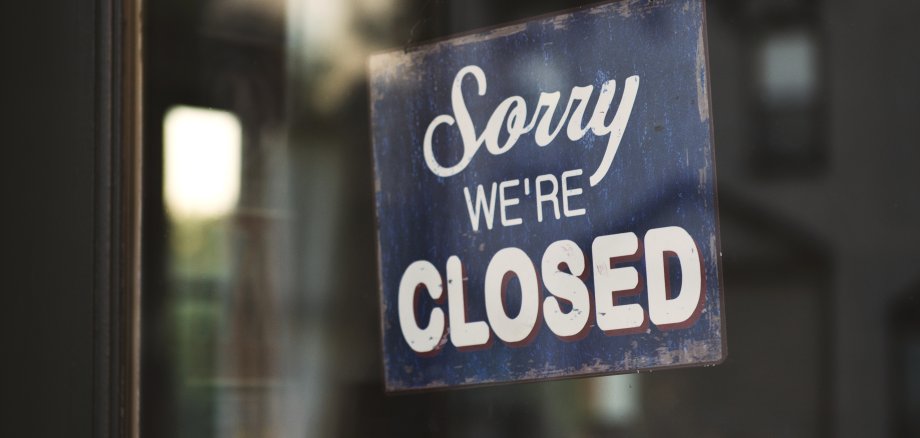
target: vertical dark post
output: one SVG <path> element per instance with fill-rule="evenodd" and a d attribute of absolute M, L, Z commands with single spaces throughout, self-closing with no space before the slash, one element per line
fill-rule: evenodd
<path fill-rule="evenodd" d="M 130 436 L 133 391 L 134 288 L 137 227 L 134 176 L 139 169 L 135 157 L 136 76 L 137 48 L 136 6 L 134 0 L 70 0 L 54 6 L 9 1 L 3 4 L 4 77 L 2 83 L 4 152 L 2 184 L 4 195 L 2 253 L 4 358 L 6 363 L 3 396 L 10 413 L 0 425 L 0 436 Z"/>

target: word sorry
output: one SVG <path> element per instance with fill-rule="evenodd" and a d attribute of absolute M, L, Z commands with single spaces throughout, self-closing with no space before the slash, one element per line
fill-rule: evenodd
<path fill-rule="evenodd" d="M 540 147 L 548 145 L 559 133 L 567 120 L 566 134 L 571 141 L 578 141 L 590 130 L 598 137 L 609 136 L 606 150 L 599 167 L 588 179 L 592 187 L 601 181 L 611 166 L 633 108 L 640 80 L 639 75 L 626 78 L 624 90 L 617 112 L 610 123 L 606 123 L 606 116 L 611 107 L 616 87 L 616 80 L 609 80 L 603 84 L 595 109 L 586 126 L 584 120 L 587 104 L 594 90 L 594 85 L 573 87 L 568 102 L 556 127 L 551 129 L 551 122 L 560 99 L 560 92 L 541 93 L 530 122 L 525 125 L 527 117 L 527 104 L 521 96 L 510 96 L 496 107 L 481 134 L 477 134 L 463 98 L 462 85 L 465 75 L 472 75 L 476 81 L 478 94 L 484 97 L 487 87 L 485 74 L 479 66 L 471 65 L 463 68 L 457 73 L 453 82 L 451 96 L 453 115 L 443 114 L 434 118 L 427 128 L 423 143 L 423 153 L 427 165 L 434 174 L 441 177 L 449 177 L 464 170 L 482 145 L 493 155 L 503 154 L 513 147 L 522 134 L 528 133 L 536 127 L 535 140 Z M 459 161 L 451 166 L 442 166 L 434 156 L 432 142 L 433 133 L 442 124 L 457 126 L 463 143 L 463 154 Z M 500 129 L 504 127 L 509 136 L 503 144 L 499 144 Z"/>
<path fill-rule="evenodd" d="M 596 237 L 592 244 L 594 299 L 590 298 L 588 288 L 583 280 L 587 262 L 582 250 L 571 240 L 555 241 L 546 248 L 541 264 L 542 282 L 550 296 L 541 299 L 541 288 L 537 269 L 524 251 L 514 247 L 504 248 L 495 254 L 487 267 L 482 291 L 488 321 L 467 321 L 467 295 L 463 265 L 457 256 L 450 256 L 446 262 L 448 322 L 441 307 L 433 308 L 424 327 L 419 325 L 418 302 L 423 288 L 436 304 L 443 304 L 444 288 L 441 272 L 431 263 L 422 259 L 411 263 L 402 276 L 398 292 L 398 312 L 401 331 L 411 349 L 420 354 L 434 354 L 449 341 L 460 350 L 486 348 L 492 344 L 492 332 L 509 346 L 524 346 L 535 337 L 541 317 L 556 336 L 566 340 L 576 340 L 588 334 L 590 317 L 594 316 L 598 328 L 608 335 L 634 333 L 646 330 L 649 320 L 662 330 L 690 327 L 699 317 L 704 301 L 702 263 L 697 245 L 683 228 L 673 226 L 649 230 L 644 237 L 644 252 L 638 236 L 631 232 Z M 618 304 L 618 297 L 642 293 L 642 280 L 634 267 L 617 265 L 642 258 L 644 253 L 648 310 L 637 303 Z M 521 304 L 516 316 L 509 315 L 505 301 L 508 282 L 513 275 L 520 283 Z M 672 294 L 668 272 L 669 260 L 672 256 L 678 259 L 681 272 L 680 290 L 676 296 Z M 565 311 L 559 301 L 568 303 L 569 310 Z"/>

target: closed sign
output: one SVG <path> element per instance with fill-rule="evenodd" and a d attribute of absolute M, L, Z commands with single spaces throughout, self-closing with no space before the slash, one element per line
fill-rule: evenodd
<path fill-rule="evenodd" d="M 715 171 L 709 100 L 704 9 L 700 0 L 626 1 L 583 9 L 414 48 L 372 56 L 369 63 L 379 249 L 383 349 L 386 389 L 393 391 L 626 372 L 717 363 L 725 356 Z"/>

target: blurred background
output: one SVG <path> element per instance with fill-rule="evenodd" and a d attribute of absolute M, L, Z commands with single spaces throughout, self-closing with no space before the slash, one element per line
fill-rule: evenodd
<path fill-rule="evenodd" d="M 708 38 L 723 253 L 723 271 L 729 353 L 726 363 L 715 367 L 394 396 L 383 393 L 366 61 L 369 54 L 590 3 L 564 0 L 160 0 L 145 2 L 145 133 L 141 425 L 144 437 L 491 436 L 920 436 L 920 153 L 920 3 L 895 1 L 708 0 Z"/>

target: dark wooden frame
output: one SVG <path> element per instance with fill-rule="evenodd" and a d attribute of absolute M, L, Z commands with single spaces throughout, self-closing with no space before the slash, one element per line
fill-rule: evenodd
<path fill-rule="evenodd" d="M 141 193 L 142 171 L 141 159 L 142 111 L 142 0 L 96 0 L 96 121 L 94 249 L 95 270 L 94 279 L 93 355 L 94 359 L 93 435 L 97 437 L 139 437 L 139 388 Z"/>
<path fill-rule="evenodd" d="M 73 0 L 52 5 L 40 2 L 0 2 L 4 64 L 0 105 L 4 107 L 2 171 L 3 202 L 0 252 L 3 348 L 4 375 L 2 395 L 5 415 L 0 425 L 0 436 L 137 437 L 138 394 L 137 371 L 140 216 L 140 69 L 141 55 L 140 0 Z"/>

